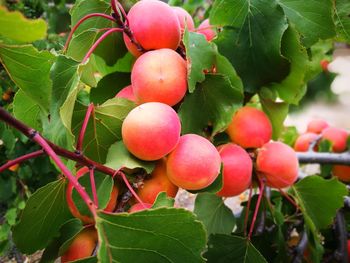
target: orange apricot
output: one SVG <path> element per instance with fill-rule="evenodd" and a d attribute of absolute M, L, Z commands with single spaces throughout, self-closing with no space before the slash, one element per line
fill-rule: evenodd
<path fill-rule="evenodd" d="M 127 86 L 122 89 L 117 93 L 115 97 L 124 98 L 125 98 L 131 101 L 136 102 L 136 99 L 134 95 L 133 90 L 131 85 L 130 85 L 128 86 Z"/>
<path fill-rule="evenodd" d="M 332 171 L 333 175 L 339 178 L 339 180 L 343 181 L 344 182 L 350 182 L 350 166 L 342 165 L 334 165 L 332 169 Z"/>
<path fill-rule="evenodd" d="M 183 33 L 186 26 L 188 31 L 194 31 L 194 23 L 193 19 L 189 13 L 183 8 L 175 6 L 171 8 L 174 10 L 174 11 L 178 19 L 180 26 L 181 32 Z"/>
<path fill-rule="evenodd" d="M 315 119 L 311 121 L 310 121 L 307 126 L 307 132 L 309 132 L 319 134 L 326 128 L 330 126 L 329 125 L 326 121 L 319 119 Z"/>
<path fill-rule="evenodd" d="M 141 203 L 137 203 L 132 206 L 131 207 L 128 212 L 130 213 L 134 213 L 135 212 L 144 210 L 148 209 L 152 207 L 152 204 L 144 203 L 144 205 L 141 204 Z"/>
<path fill-rule="evenodd" d="M 306 132 L 308 133 L 301 134 L 297 139 L 294 145 L 294 147 L 295 151 L 304 152 L 308 151 L 309 150 L 310 144 L 318 139 L 318 135 L 316 133 Z"/>
<path fill-rule="evenodd" d="M 204 35 L 207 41 L 211 41 L 216 35 L 216 32 L 210 24 L 209 21 L 209 19 L 205 19 L 198 27 L 197 29 L 197 33 Z"/>
<path fill-rule="evenodd" d="M 325 128 L 322 132 L 322 139 L 324 140 L 328 140 L 331 142 L 332 146 L 332 150 L 335 152 L 342 152 L 346 150 L 347 146 L 347 140 L 349 135 L 347 131 L 343 129 L 334 127 L 327 127 L 329 128 Z"/>

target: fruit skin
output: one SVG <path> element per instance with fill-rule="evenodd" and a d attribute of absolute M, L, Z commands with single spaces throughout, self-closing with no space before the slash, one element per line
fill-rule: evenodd
<path fill-rule="evenodd" d="M 158 49 L 160 50 L 149 51 L 138 58 L 133 67 L 131 75 L 131 79 L 133 91 L 138 103 L 153 102 L 161 102 L 173 106 L 182 100 L 186 93 L 187 89 L 187 69 L 185 60 L 176 52 L 170 49 Z"/>
<path fill-rule="evenodd" d="M 189 13 L 184 9 L 180 7 L 175 6 L 171 8 L 174 10 L 174 11 L 178 19 L 180 25 L 181 33 L 183 33 L 185 29 L 185 26 L 187 26 L 187 30 L 190 31 L 194 31 L 195 28 L 193 19 Z"/>
<path fill-rule="evenodd" d="M 294 147 L 295 151 L 304 152 L 308 151 L 311 143 L 317 140 L 318 138 L 318 134 L 309 132 L 307 133 L 301 134 L 297 139 L 294 145 Z"/>
<path fill-rule="evenodd" d="M 140 105 L 132 110 L 125 119 L 122 125 L 122 135 L 123 141 L 127 149 L 134 155 L 140 159 L 148 161 L 157 160 L 163 157 L 172 151 L 179 141 L 181 129 L 181 124 L 177 113 L 169 106 L 165 104 L 156 102 L 151 102 Z"/>
<path fill-rule="evenodd" d="M 160 192 L 166 192 L 167 196 L 174 198 L 178 191 L 178 187 L 171 182 L 168 178 L 166 172 L 166 163 L 164 158 L 158 161 L 155 168 L 151 174 L 151 179 L 145 180 L 143 185 L 138 189 L 138 194 L 141 200 L 145 203 L 153 204 L 157 197 Z"/>
<path fill-rule="evenodd" d="M 252 181 L 252 168 L 253 166 L 251 158 L 245 150 L 239 146 L 231 143 L 229 143 L 218 147 L 218 148 L 223 164 L 223 188 L 216 194 L 223 197 L 227 197 L 234 196 L 238 195 L 245 191 L 250 185 Z"/>
<path fill-rule="evenodd" d="M 144 203 L 144 205 L 147 207 L 145 208 L 141 203 L 137 203 L 132 206 L 131 207 L 128 212 L 130 213 L 134 213 L 135 212 L 144 210 L 148 209 L 152 207 L 152 205 L 148 203 Z"/>
<path fill-rule="evenodd" d="M 15 172 L 18 170 L 19 166 L 18 162 L 17 164 L 13 165 L 8 168 L 10 171 Z"/>
<path fill-rule="evenodd" d="M 177 186 L 188 190 L 197 190 L 202 189 L 210 185 L 216 179 L 220 172 L 221 160 L 220 155 L 214 145 L 205 138 L 195 134 L 188 134 L 181 137 L 179 142 L 175 149 L 169 155 L 167 159 L 167 174 L 169 179 Z"/>
<path fill-rule="evenodd" d="M 84 229 L 74 238 L 67 251 L 61 257 L 61 262 L 64 263 L 69 262 L 88 257 L 90 257 L 93 253 L 98 241 L 97 232 L 93 227 L 89 227 Z"/>
<path fill-rule="evenodd" d="M 350 166 L 342 165 L 334 165 L 332 169 L 332 171 L 333 175 L 339 178 L 339 180 L 343 181 L 344 182 L 350 182 Z"/>
<path fill-rule="evenodd" d="M 320 119 L 316 119 L 311 121 L 310 121 L 307 126 L 307 132 L 310 132 L 318 134 L 322 133 L 322 132 L 325 128 L 329 127 L 329 124 L 325 121 Z"/>
<path fill-rule="evenodd" d="M 131 101 L 136 102 L 136 97 L 135 97 L 133 92 L 132 85 L 128 85 L 130 86 L 127 86 L 122 89 L 117 93 L 115 97 L 124 98 L 125 98 Z"/>
<path fill-rule="evenodd" d="M 329 140 L 332 144 L 332 150 L 335 152 L 342 152 L 346 150 L 347 146 L 347 139 L 349 135 L 347 131 L 343 129 L 334 127 L 328 127 L 322 131 L 322 139 L 325 140 Z"/>
<path fill-rule="evenodd" d="M 266 185 L 271 187 L 278 188 L 282 188 L 290 186 L 297 180 L 298 174 L 299 163 L 295 152 L 292 148 L 285 144 L 280 142 L 269 142 L 264 145 L 258 152 L 256 164 L 257 166 L 258 175 L 266 179 Z"/>
<path fill-rule="evenodd" d="M 180 42 L 181 38 L 179 21 L 173 9 L 167 4 L 163 2 L 154 0 L 149 0 L 145 1 L 139 1 L 131 8 L 127 16 L 129 21 L 129 26 L 135 39 L 145 50 L 149 50 L 165 48 L 176 49 Z M 141 53 L 134 44 L 132 44 L 128 36 L 123 32 L 124 41 L 129 51 L 135 56 L 139 56 Z"/>
<path fill-rule="evenodd" d="M 233 117 L 231 122 L 226 131 L 229 136 L 233 142 L 239 145 L 244 148 L 260 148 L 266 143 L 270 141 L 272 136 L 272 127 L 271 123 L 269 119 L 264 112 L 255 108 L 249 106 L 245 106 L 238 110 Z"/>
<path fill-rule="evenodd" d="M 198 27 L 196 32 L 204 35 L 207 41 L 211 41 L 214 37 L 215 39 L 216 34 L 215 30 L 212 29 L 210 24 L 209 23 L 209 19 L 205 19 Z"/>

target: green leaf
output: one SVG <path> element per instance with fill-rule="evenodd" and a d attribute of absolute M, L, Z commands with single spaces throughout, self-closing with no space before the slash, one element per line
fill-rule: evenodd
<path fill-rule="evenodd" d="M 289 71 L 289 63 L 281 54 L 280 49 L 282 36 L 288 26 L 287 21 L 282 11 L 275 0 L 252 0 L 248 2 L 240 0 L 236 2 L 236 8 L 233 12 L 236 14 L 231 19 L 238 17 L 238 24 L 233 27 L 225 27 L 218 37 L 215 41 L 218 46 L 219 52 L 229 59 L 232 64 L 243 81 L 245 90 L 250 93 L 255 93 L 257 89 L 272 82 L 278 82 L 284 79 Z M 214 12 L 211 18 L 215 20 L 216 16 Z"/>
<path fill-rule="evenodd" d="M 100 163 L 105 163 L 107 152 L 110 146 L 117 141 L 121 140 L 121 127 L 123 121 L 127 115 L 135 106 L 133 102 L 123 99 L 117 98 L 113 98 L 100 105 L 96 106 L 94 110 L 94 117 L 90 118 L 85 134 L 84 141 L 87 142 L 84 146 L 83 150 L 86 156 Z M 81 126 L 84 119 L 87 107 L 77 102 L 73 113 L 72 130 L 75 135 L 78 136 L 80 131 Z"/>
<path fill-rule="evenodd" d="M 196 196 L 194 212 L 197 216 L 198 220 L 202 221 L 206 228 L 208 235 L 213 234 L 229 234 L 232 232 L 235 225 L 235 218 L 231 209 L 228 208 L 224 203 L 221 197 L 211 193 L 201 193 Z"/>
<path fill-rule="evenodd" d="M 343 199 L 347 194 L 346 186 L 335 178 L 328 180 L 322 178 L 318 176 L 308 176 L 297 183 L 291 188 L 290 192 L 296 199 L 304 216 L 306 222 L 310 228 L 324 229 L 331 223 L 338 209 L 343 206 Z M 320 202 L 322 202 L 322 213 L 320 213 Z"/>
<path fill-rule="evenodd" d="M 285 127 L 281 134 L 281 141 L 286 144 L 292 147 L 294 147 L 295 142 L 299 136 L 299 134 L 295 126 L 288 126 L 290 127 Z"/>
<path fill-rule="evenodd" d="M 71 216 L 66 203 L 65 192 L 66 181 L 62 179 L 57 181 L 50 183 L 39 189 L 29 198 L 19 222 L 13 229 L 13 238 L 16 245 L 23 253 L 31 254 L 37 250 L 45 248 L 53 238 L 59 234 L 59 230 L 63 223 L 72 217 Z"/>
<path fill-rule="evenodd" d="M 208 245 L 208 250 L 204 255 L 207 259 L 209 263 L 267 263 L 267 262 L 260 252 L 256 249 L 250 241 L 244 238 L 236 236 L 232 236 L 220 234 L 216 234 L 214 235 L 210 235 Z"/>
<path fill-rule="evenodd" d="M 18 42 L 24 43 L 28 43 L 33 42 L 37 40 L 44 39 L 46 36 L 47 26 L 46 21 L 40 18 L 38 19 L 29 19 L 25 18 L 23 14 L 18 11 L 10 12 L 4 7 L 0 5 L 0 36 Z"/>
<path fill-rule="evenodd" d="M 154 263 L 173 262 L 205 262 L 201 255 L 204 249 L 206 241 L 206 235 L 202 224 L 196 220 L 194 214 L 183 209 L 167 208 L 157 208 L 129 214 L 123 213 L 112 215 L 101 213 L 98 214 L 97 223 L 97 228 L 100 242 L 100 248 L 98 254 L 98 258 L 100 262 L 150 262 Z"/>
<path fill-rule="evenodd" d="M 173 207 L 175 202 L 175 199 L 167 196 L 166 192 L 160 192 L 157 196 L 157 197 L 153 205 L 152 204 L 152 208 L 165 207 Z"/>
<path fill-rule="evenodd" d="M 227 26 L 242 27 L 246 19 L 250 8 L 252 8 L 249 1 L 245 0 L 230 1 L 228 0 L 216 0 L 213 5 L 212 9 L 210 13 L 210 24 L 215 25 Z"/>
<path fill-rule="evenodd" d="M 119 141 L 115 143 L 109 148 L 106 160 L 106 164 L 105 165 L 116 170 L 122 167 L 125 167 L 129 169 L 140 168 L 141 168 L 145 169 L 147 173 L 151 173 L 153 170 L 155 166 L 155 162 L 147 162 L 139 159 L 132 155 L 126 148 L 122 141 Z"/>
<path fill-rule="evenodd" d="M 39 52 L 32 45 L 11 46 L 0 43 L 0 61 L 3 65 L 11 78 L 20 89 L 46 112 L 48 112 L 51 99 L 51 87 L 52 83 L 50 79 L 50 69 L 55 59 L 54 55 L 46 51 Z"/>
<path fill-rule="evenodd" d="M 350 42 L 350 20 L 349 16 L 350 12 L 350 2 L 346 0 L 336 0 L 335 3 L 334 17 L 336 28 L 337 35 L 340 39 L 345 41 L 346 42 Z"/>
<path fill-rule="evenodd" d="M 215 75 L 209 74 L 204 82 L 198 84 L 194 93 L 187 95 L 179 110 L 179 114 L 182 124 L 182 134 L 190 133 L 194 133 L 206 136 L 208 132 L 208 128 L 212 129 L 208 134 L 213 136 L 217 133 L 226 129 L 232 119 L 234 113 L 242 104 L 242 100 L 241 96 L 237 95 L 237 89 L 233 87 L 228 76 Z"/>
<path fill-rule="evenodd" d="M 306 1 L 302 0 L 278 0 L 279 4 L 283 9 L 290 22 L 295 25 L 296 28 L 301 34 L 304 38 L 303 39 L 304 44 L 308 47 L 315 43 L 320 39 L 327 39 L 332 37 L 335 35 L 335 31 L 333 19 L 333 2 L 330 0 L 310 0 Z"/>

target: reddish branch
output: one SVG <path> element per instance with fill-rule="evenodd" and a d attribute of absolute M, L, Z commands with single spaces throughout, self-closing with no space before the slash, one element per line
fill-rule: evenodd
<path fill-rule="evenodd" d="M 260 205 L 262 198 L 262 197 L 264 193 L 264 189 L 265 185 L 264 180 L 260 180 L 259 178 L 259 194 L 257 202 L 255 208 L 252 221 L 250 227 L 250 228 L 247 239 L 250 240 L 251 237 L 254 229 L 255 222 L 257 218 L 258 210 L 259 212 Z"/>
<path fill-rule="evenodd" d="M 94 110 L 94 106 L 92 102 L 88 107 L 85 117 L 83 121 L 82 127 L 81 127 L 77 143 L 76 150 L 79 152 L 83 151 L 82 150 L 83 141 L 85 136 L 86 130 L 91 114 Z"/>
<path fill-rule="evenodd" d="M 15 159 L 9 161 L 0 167 L 0 173 L 6 170 L 12 166 L 20 163 L 27 160 L 38 157 L 39 156 L 44 154 L 44 152 L 43 150 L 39 150 L 28 154 L 26 154 Z"/>
<path fill-rule="evenodd" d="M 94 173 L 94 167 L 90 168 L 89 167 L 90 183 L 93 196 L 93 199 L 96 206 L 98 207 L 98 198 L 96 188 Z"/>

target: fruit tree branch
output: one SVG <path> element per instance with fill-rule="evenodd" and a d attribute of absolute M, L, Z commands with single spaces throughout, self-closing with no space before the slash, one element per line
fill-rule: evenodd
<path fill-rule="evenodd" d="M 300 163 L 310 163 L 329 164 L 337 164 L 350 165 L 350 152 L 338 153 L 333 153 L 319 152 L 310 151 L 306 152 L 297 152 L 297 156 Z"/>

